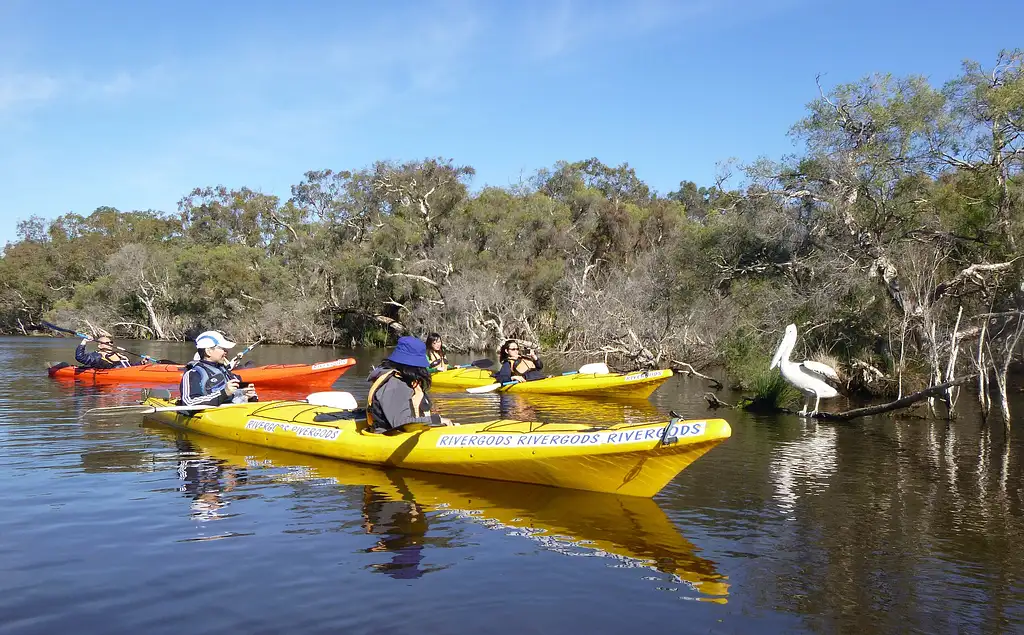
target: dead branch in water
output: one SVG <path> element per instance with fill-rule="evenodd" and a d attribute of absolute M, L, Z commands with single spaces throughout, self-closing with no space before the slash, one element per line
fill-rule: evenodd
<path fill-rule="evenodd" d="M 690 364 L 675 360 L 671 360 L 671 367 L 673 371 L 693 375 L 708 380 L 716 390 L 720 390 L 723 388 L 723 384 L 715 378 L 705 375 L 695 370 Z"/>
<path fill-rule="evenodd" d="M 718 398 L 715 394 L 707 391 L 704 395 L 704 399 L 708 402 L 708 407 L 711 409 L 716 409 L 722 407 L 734 408 L 734 406 L 718 399 Z"/>
<path fill-rule="evenodd" d="M 831 421 L 848 421 L 853 419 L 882 413 L 900 409 L 932 397 L 940 395 L 950 388 L 962 384 L 975 378 L 977 374 L 970 374 L 928 388 L 888 403 L 859 408 L 838 413 L 819 412 L 812 415 L 814 418 Z"/>

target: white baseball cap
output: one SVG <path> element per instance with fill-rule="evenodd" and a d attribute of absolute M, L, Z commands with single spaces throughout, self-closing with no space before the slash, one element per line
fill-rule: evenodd
<path fill-rule="evenodd" d="M 197 349 L 203 349 L 215 347 L 220 347 L 224 349 L 230 349 L 234 347 L 235 343 L 230 341 L 221 333 L 217 331 L 207 331 L 202 333 L 196 338 L 195 342 Z"/>

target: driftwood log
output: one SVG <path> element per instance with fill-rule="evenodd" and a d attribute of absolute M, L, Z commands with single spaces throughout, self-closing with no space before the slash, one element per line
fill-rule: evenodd
<path fill-rule="evenodd" d="M 847 421 L 858 418 L 905 408 L 913 404 L 929 398 L 941 395 L 950 388 L 962 384 L 975 378 L 977 374 L 971 374 L 936 385 L 906 396 L 892 402 L 853 409 L 839 413 L 819 412 L 811 416 L 817 419 L 832 421 Z"/>
<path fill-rule="evenodd" d="M 960 385 L 975 378 L 977 374 L 970 374 L 914 393 L 888 403 L 869 406 L 837 413 L 821 412 L 810 415 L 814 418 L 826 421 L 848 421 L 858 418 L 902 409 L 931 397 L 940 396 L 952 387 Z M 704 396 L 710 410 L 722 407 L 733 408 L 744 408 L 743 403 L 734 406 L 717 398 L 713 393 L 707 392 Z M 783 408 L 778 412 L 798 414 L 791 410 Z"/>

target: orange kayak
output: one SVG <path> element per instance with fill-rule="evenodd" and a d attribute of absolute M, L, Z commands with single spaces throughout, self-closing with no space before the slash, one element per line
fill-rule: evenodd
<path fill-rule="evenodd" d="M 241 368 L 234 371 L 244 382 L 256 384 L 257 389 L 287 386 L 299 386 L 312 389 L 328 389 L 349 368 L 355 364 L 355 358 L 343 358 L 331 361 L 312 364 L 281 364 Z M 48 368 L 48 376 L 59 379 L 72 379 L 104 384 L 127 383 L 139 383 L 153 385 L 175 385 L 179 383 L 185 370 L 185 366 L 169 364 L 154 364 L 112 369 L 93 369 L 64 364 L 56 364 Z"/>

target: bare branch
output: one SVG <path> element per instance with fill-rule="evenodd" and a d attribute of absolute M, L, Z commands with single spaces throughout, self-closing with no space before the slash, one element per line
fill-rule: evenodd
<path fill-rule="evenodd" d="M 936 301 L 959 286 L 964 284 L 968 281 L 973 282 L 979 286 L 984 288 L 984 278 L 982 274 L 1007 270 L 1017 261 L 1024 257 L 1024 256 L 1019 256 L 1011 260 L 1002 263 L 986 264 L 974 264 L 960 271 L 953 279 L 943 282 L 936 286 L 931 296 L 932 303 Z"/>
<path fill-rule="evenodd" d="M 932 397 L 944 394 L 949 388 L 962 384 L 975 378 L 977 374 L 970 374 L 943 383 L 906 396 L 893 402 L 854 409 L 839 413 L 817 412 L 810 416 L 820 419 L 834 421 L 847 421 L 858 418 L 882 413 L 904 408 L 910 405 Z"/>

